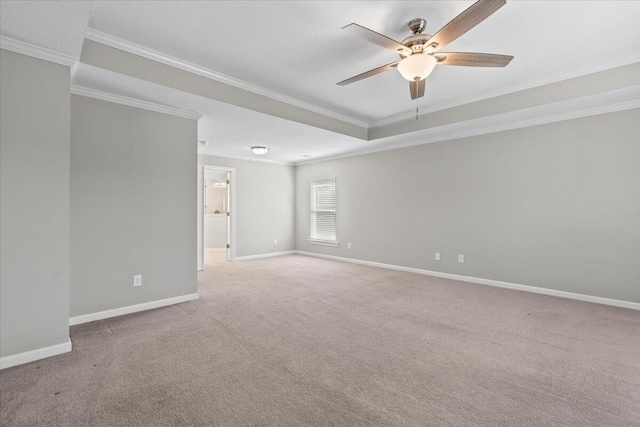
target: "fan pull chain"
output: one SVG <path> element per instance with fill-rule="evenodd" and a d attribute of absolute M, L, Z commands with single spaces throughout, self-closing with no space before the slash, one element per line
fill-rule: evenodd
<path fill-rule="evenodd" d="M 419 90 L 418 86 L 419 84 L 419 80 L 417 77 L 415 81 L 416 101 L 416 121 L 418 121 L 418 113 L 419 105 L 418 100 L 419 100 L 418 96 Z"/>

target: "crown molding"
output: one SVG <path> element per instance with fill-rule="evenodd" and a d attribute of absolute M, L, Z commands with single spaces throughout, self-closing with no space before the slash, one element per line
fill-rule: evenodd
<path fill-rule="evenodd" d="M 79 60 L 76 57 L 50 49 L 14 39 L 4 36 L 0 36 L 0 49 L 2 49 L 29 56 L 62 65 L 71 67 Z"/>
<path fill-rule="evenodd" d="M 254 162 L 275 164 L 279 165 L 290 166 L 295 166 L 296 164 L 291 162 L 272 160 L 268 159 L 245 156 L 231 155 L 219 152 L 203 152 L 198 149 L 198 155 L 206 156 L 219 157 L 224 158 L 241 160 Z"/>
<path fill-rule="evenodd" d="M 128 106 L 152 111 L 176 116 L 194 120 L 197 120 L 202 117 L 202 114 L 163 105 L 141 100 L 105 92 L 80 86 L 74 85 L 70 88 L 72 94 L 110 102 Z"/>
<path fill-rule="evenodd" d="M 630 88 L 622 89 L 603 94 L 589 96 L 573 100 L 526 109 L 452 124 L 407 134 L 408 140 L 375 147 L 369 149 L 352 151 L 332 156 L 300 162 L 296 162 L 296 166 L 306 165 L 386 151 L 470 137 L 568 120 L 622 111 L 636 108 L 640 108 L 640 86 L 635 86 Z M 594 105 L 582 108 L 575 108 L 576 104 L 584 102 Z M 402 136 L 388 138 L 399 140 Z M 438 131 L 441 133 L 434 135 L 427 135 Z M 493 120 L 495 124 L 485 124 Z"/>
<path fill-rule="evenodd" d="M 174 57 L 119 38 L 87 27 L 85 35 L 85 39 L 90 40 L 115 48 L 201 76 L 263 96 L 278 101 L 358 126 L 365 128 L 370 127 L 367 122 L 314 105 L 252 84 Z"/>
<path fill-rule="evenodd" d="M 559 73 L 539 78 L 531 79 L 525 82 L 503 87 L 497 90 L 485 92 L 479 95 L 473 97 L 455 100 L 450 102 L 442 103 L 435 107 L 422 109 L 420 116 L 429 114 L 448 109 L 485 100 L 492 98 L 567 80 L 615 68 L 640 62 L 640 53 L 636 53 L 620 58 L 602 61 L 594 65 L 579 67 Z M 406 120 L 415 118 L 415 110 L 402 113 L 370 122 L 369 128 L 379 127 L 392 124 Z"/>
<path fill-rule="evenodd" d="M 84 38 L 112 47 L 198 75 L 266 97 L 358 126 L 369 129 L 403 121 L 414 117 L 415 113 L 407 112 L 368 122 L 364 121 L 305 102 L 264 88 L 162 53 L 99 31 L 88 28 Z M 625 57 L 602 61 L 597 64 L 576 68 L 563 72 L 529 80 L 525 82 L 508 86 L 492 91 L 488 91 L 474 97 L 462 98 L 448 102 L 423 110 L 421 116 L 444 110 L 480 101 L 574 78 L 630 64 L 640 62 L 640 54 L 635 53 Z"/>

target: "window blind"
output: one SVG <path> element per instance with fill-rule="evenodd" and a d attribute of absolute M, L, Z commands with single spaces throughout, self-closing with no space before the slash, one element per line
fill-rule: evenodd
<path fill-rule="evenodd" d="M 315 240 L 328 241 L 336 241 L 336 185 L 335 178 L 319 179 L 311 181 L 311 229 L 310 238 Z"/>

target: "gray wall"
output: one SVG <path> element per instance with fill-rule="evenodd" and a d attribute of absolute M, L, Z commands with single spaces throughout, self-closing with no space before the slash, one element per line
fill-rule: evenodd
<path fill-rule="evenodd" d="M 509 282 L 640 303 L 640 109 L 626 111 L 544 125 L 301 166 L 296 169 L 296 245 L 299 250 Z M 309 179 L 337 177 L 337 237 L 341 244 L 336 248 L 310 245 L 306 241 L 309 235 Z M 458 253 L 466 256 L 463 264 L 457 262 Z M 441 252 L 441 261 L 434 261 L 434 252 Z"/>
<path fill-rule="evenodd" d="M 68 342 L 69 282 L 69 152 L 70 68 L 0 49 L 0 191 L 0 357 L 49 346 Z"/>
<path fill-rule="evenodd" d="M 203 155 L 199 155 L 198 163 L 232 168 L 236 168 L 236 233 L 236 256 L 238 257 L 293 250 L 295 249 L 295 168 L 291 166 Z M 278 245 L 273 244 L 274 239 L 278 239 Z"/>
<path fill-rule="evenodd" d="M 196 121 L 73 95 L 71 99 L 71 280 L 70 315 L 75 316 L 197 292 L 196 277 L 196 193 L 197 125 Z M 143 286 L 133 287 L 134 274 L 143 274 Z"/>

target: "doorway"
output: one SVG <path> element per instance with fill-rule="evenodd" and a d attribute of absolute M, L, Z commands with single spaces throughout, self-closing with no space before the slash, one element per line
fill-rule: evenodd
<path fill-rule="evenodd" d="M 213 267 L 217 264 L 235 259 L 234 225 L 235 201 L 235 169 L 208 165 L 198 165 L 198 257 L 197 268 L 199 272 L 208 267 Z"/>

